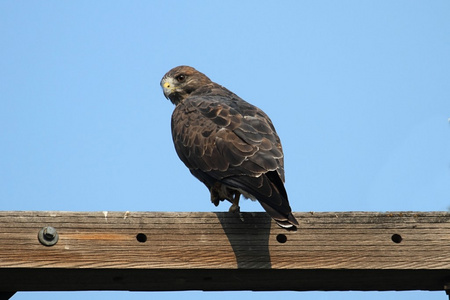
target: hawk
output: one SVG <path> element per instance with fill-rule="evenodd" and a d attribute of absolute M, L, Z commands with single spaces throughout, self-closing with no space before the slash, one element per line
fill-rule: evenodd
<path fill-rule="evenodd" d="M 224 87 L 212 81 L 204 74 L 189 66 L 178 66 L 166 73 L 160 82 L 164 95 L 176 106 L 173 112 L 171 122 L 172 137 L 177 154 L 193 175 L 207 186 L 210 192 L 212 203 L 217 207 L 220 201 L 227 200 L 232 203 L 229 211 L 238 213 L 240 195 L 253 200 L 257 200 L 278 225 L 289 230 L 296 230 L 299 224 L 292 214 L 284 184 L 284 163 L 281 142 L 269 117 L 259 108 L 245 101 Z"/>

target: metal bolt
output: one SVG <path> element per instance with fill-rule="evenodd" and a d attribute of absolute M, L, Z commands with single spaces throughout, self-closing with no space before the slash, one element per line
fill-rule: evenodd
<path fill-rule="evenodd" d="M 55 228 L 51 227 L 45 227 L 43 230 L 43 236 L 45 240 L 50 241 L 54 239 L 57 233 Z"/>
<path fill-rule="evenodd" d="M 48 226 L 41 229 L 38 234 L 38 239 L 40 242 L 42 244 L 46 246 L 52 246 L 57 243 L 59 236 L 55 228 L 51 227 L 52 226 Z"/>

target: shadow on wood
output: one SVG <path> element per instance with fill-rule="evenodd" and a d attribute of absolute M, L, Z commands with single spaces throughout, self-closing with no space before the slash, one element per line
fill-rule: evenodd
<path fill-rule="evenodd" d="M 252 269 L 256 268 L 271 269 L 271 264 L 269 246 L 269 238 L 271 226 L 271 218 L 266 214 L 244 213 L 235 213 L 221 212 L 216 214 L 235 254 L 238 269 Z"/>

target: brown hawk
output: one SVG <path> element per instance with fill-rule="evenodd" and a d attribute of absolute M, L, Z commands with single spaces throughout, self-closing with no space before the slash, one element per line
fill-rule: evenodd
<path fill-rule="evenodd" d="M 297 230 L 298 222 L 292 214 L 284 184 L 284 164 L 282 148 L 280 140 L 270 119 L 262 110 L 245 101 L 227 89 L 212 81 L 204 74 L 188 66 L 178 66 L 166 73 L 160 82 L 165 96 L 176 106 L 172 115 L 171 126 L 174 145 L 178 155 L 193 175 L 207 186 L 211 195 L 211 202 L 216 206 L 225 199 L 232 203 L 229 210 L 233 212 L 239 211 L 239 199 L 241 194 L 245 197 L 259 202 L 265 210 L 280 226 L 289 230 Z"/>

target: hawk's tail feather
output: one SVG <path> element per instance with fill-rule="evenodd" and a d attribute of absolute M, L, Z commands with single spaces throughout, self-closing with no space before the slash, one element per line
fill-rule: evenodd
<path fill-rule="evenodd" d="M 258 177 L 244 176 L 233 176 L 225 178 L 222 181 L 231 187 L 240 189 L 246 192 L 258 200 L 264 209 L 276 222 L 279 226 L 288 230 L 296 230 L 299 225 L 298 222 L 292 214 L 290 205 L 287 198 L 287 194 L 284 185 L 276 171 L 270 171 Z"/>
<path fill-rule="evenodd" d="M 286 215 L 276 210 L 271 206 L 264 202 L 260 201 L 259 201 L 262 206 L 272 219 L 274 219 L 277 224 L 278 225 L 283 228 L 292 231 L 296 231 L 299 224 L 298 222 L 291 212 L 290 212 Z"/>
<path fill-rule="evenodd" d="M 294 225 L 286 221 L 281 221 L 275 220 L 278 226 L 283 227 L 281 228 L 285 229 L 289 231 L 297 231 L 297 226 Z"/>

